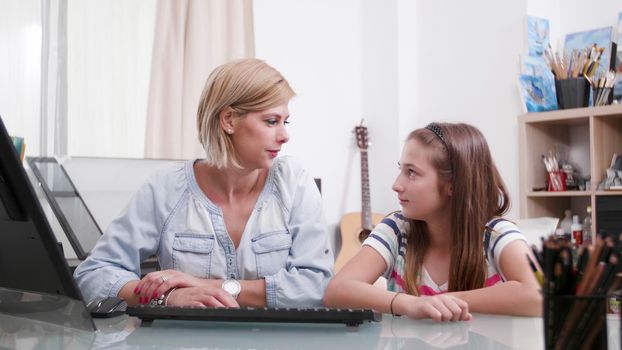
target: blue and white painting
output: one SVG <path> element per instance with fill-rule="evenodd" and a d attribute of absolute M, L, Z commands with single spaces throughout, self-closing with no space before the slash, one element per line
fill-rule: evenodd
<path fill-rule="evenodd" d="M 531 56 L 542 56 L 544 52 L 548 46 L 550 41 L 549 32 L 549 20 L 532 16 L 527 16 L 527 28 L 528 54 Z"/>
<path fill-rule="evenodd" d="M 615 69 L 618 75 L 622 74 L 622 45 L 618 45 L 617 48 L 616 56 Z M 618 100 L 622 98 L 622 80 L 619 80 L 614 87 L 614 99 Z M 617 32 L 617 40 L 619 44 L 622 39 L 622 12 L 620 12 L 618 17 Z"/>
<path fill-rule="evenodd" d="M 529 75 L 534 76 L 540 76 L 549 75 L 554 78 L 552 71 L 546 62 L 543 57 L 529 56 L 521 55 L 521 74 Z"/>
<path fill-rule="evenodd" d="M 552 75 L 534 76 L 521 74 L 519 77 L 519 83 L 522 100 L 524 101 L 526 108 L 528 112 L 539 112 L 558 109 L 558 107 L 554 79 Z"/>
<path fill-rule="evenodd" d="M 596 78 L 600 74 L 606 72 L 610 69 L 611 45 L 612 41 L 613 27 L 606 27 L 592 30 L 573 33 L 566 35 L 565 40 L 564 51 L 566 55 L 570 55 L 574 49 L 581 51 L 586 48 L 590 47 L 594 44 L 605 49 L 601 56 L 598 68 L 594 75 Z"/>

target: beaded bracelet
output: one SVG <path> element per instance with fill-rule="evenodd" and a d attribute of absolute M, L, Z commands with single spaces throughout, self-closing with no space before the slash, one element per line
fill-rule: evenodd
<path fill-rule="evenodd" d="M 175 287 L 166 292 L 157 298 L 151 299 L 150 304 L 150 305 L 155 306 L 167 306 L 168 299 L 170 295 L 173 291 L 177 289 L 176 287 Z"/>
<path fill-rule="evenodd" d="M 173 288 L 167 292 L 165 297 L 164 298 L 163 304 L 164 306 L 168 306 L 168 302 L 170 295 L 178 288 L 176 287 Z"/>

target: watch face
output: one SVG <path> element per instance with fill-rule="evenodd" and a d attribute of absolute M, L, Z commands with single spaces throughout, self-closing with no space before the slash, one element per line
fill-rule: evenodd
<path fill-rule="evenodd" d="M 234 297 L 236 297 L 240 294 L 241 287 L 240 283 L 236 280 L 225 280 L 222 285 L 222 288 Z"/>

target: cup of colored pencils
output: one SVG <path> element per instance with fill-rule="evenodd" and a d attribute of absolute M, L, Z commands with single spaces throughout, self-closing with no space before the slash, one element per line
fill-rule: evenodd
<path fill-rule="evenodd" d="M 544 273 L 544 283 L 542 287 L 544 298 L 544 329 L 546 349 L 607 349 L 607 336 L 606 317 L 608 304 L 607 296 L 620 289 L 621 283 L 622 261 L 621 257 L 622 245 L 619 237 L 605 237 L 598 235 L 593 245 L 583 245 L 576 249 L 568 242 L 553 236 L 543 241 L 542 251 L 535 254 Z"/>

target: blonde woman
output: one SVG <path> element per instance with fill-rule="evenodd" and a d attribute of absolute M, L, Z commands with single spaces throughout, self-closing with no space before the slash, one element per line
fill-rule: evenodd
<path fill-rule="evenodd" d="M 333 254 L 329 248 L 327 228 L 323 218 L 320 194 L 310 174 L 289 157 L 276 157 L 289 138 L 286 128 L 289 117 L 288 104 L 294 93 L 282 75 L 264 62 L 256 59 L 242 59 L 225 64 L 215 69 L 208 78 L 201 97 L 197 117 L 199 137 L 206 154 L 205 159 L 191 160 L 180 166 L 154 175 L 136 194 L 120 217 L 112 222 L 90 255 L 75 271 L 75 277 L 87 300 L 102 296 L 117 296 L 127 301 L 129 305 L 156 303 L 174 306 L 221 307 L 251 306 L 256 307 L 296 307 L 321 305 L 324 290 L 332 274 Z M 141 279 L 140 263 L 155 253 L 163 270 L 147 274 Z"/>

